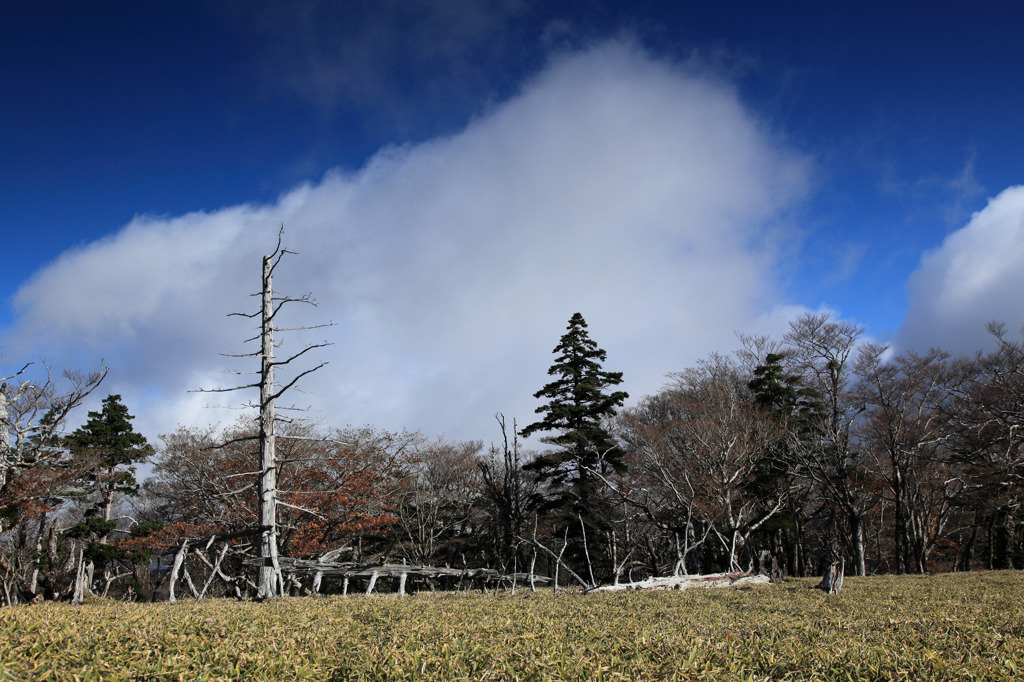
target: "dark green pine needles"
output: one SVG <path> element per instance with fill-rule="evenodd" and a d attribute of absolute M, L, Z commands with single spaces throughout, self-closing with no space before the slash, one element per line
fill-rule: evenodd
<path fill-rule="evenodd" d="M 586 322 L 579 312 L 570 318 L 567 330 L 554 350 L 557 357 L 547 374 L 555 378 L 533 396 L 548 401 L 535 410 L 544 417 L 522 429 L 521 434 L 525 438 L 537 433 L 551 433 L 541 440 L 557 448 L 541 455 L 526 467 L 536 473 L 541 482 L 547 484 L 547 494 L 542 506 L 549 510 L 559 510 L 570 519 L 581 518 L 588 526 L 603 527 L 607 511 L 602 501 L 603 484 L 598 475 L 624 470 L 623 454 L 602 424 L 605 418 L 613 416 L 628 396 L 627 392 L 606 390 L 622 382 L 622 373 L 604 371 L 601 364 L 607 356 L 588 335 Z"/>

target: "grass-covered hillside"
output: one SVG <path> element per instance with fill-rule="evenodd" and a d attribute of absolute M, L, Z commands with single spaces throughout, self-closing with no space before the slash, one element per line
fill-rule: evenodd
<path fill-rule="evenodd" d="M 832 597 L 811 588 L 815 581 L 801 580 L 746 589 L 597 594 L 440 595 L 297 598 L 259 604 L 220 600 L 166 604 L 95 602 L 78 607 L 50 604 L 0 609 L 0 679 L 213 679 L 280 680 L 303 679 L 814 679 L 831 680 L 1024 679 L 1024 572 L 993 572 L 931 576 L 847 578 L 842 595 Z"/>

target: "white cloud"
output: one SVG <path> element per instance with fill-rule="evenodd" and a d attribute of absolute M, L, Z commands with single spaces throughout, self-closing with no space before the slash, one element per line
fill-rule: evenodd
<path fill-rule="evenodd" d="M 914 348 L 937 346 L 956 353 L 971 353 L 989 344 L 985 330 L 986 323 L 992 321 L 1004 322 L 1013 330 L 1024 324 L 1024 301 L 1020 294 L 1024 287 L 1024 185 L 1007 188 L 991 200 L 984 209 L 974 214 L 966 226 L 949 235 L 938 248 L 924 255 L 918 268 L 908 282 L 909 307 L 905 323 L 898 336 L 898 346 Z"/>
<path fill-rule="evenodd" d="M 238 206 L 210 214 L 138 219 L 110 238 L 71 252 L 40 272 L 17 293 L 18 321 L 4 344 L 7 355 L 44 353 L 53 361 L 83 363 L 103 355 L 114 368 L 107 391 L 122 391 L 143 428 L 154 434 L 195 418 L 196 395 L 184 392 L 213 380 L 227 386 L 234 377 L 212 373 L 227 364 L 217 353 L 238 351 L 251 323 L 224 314 L 253 308 L 261 255 L 271 248 L 279 225 L 284 224 L 286 245 L 301 254 L 284 260 L 275 285 L 284 292 L 315 294 L 319 310 L 297 310 L 293 322 L 334 321 L 338 326 L 310 337 L 332 339 L 328 368 L 304 385 L 317 396 L 299 396 L 296 402 L 315 404 L 331 424 L 370 423 L 389 428 L 407 427 L 456 438 L 493 438 L 495 410 L 528 424 L 554 348 L 572 312 L 583 312 L 595 340 L 608 351 L 607 369 L 625 372 L 626 388 L 636 397 L 659 388 L 667 371 L 680 369 L 710 351 L 734 348 L 734 330 L 746 330 L 780 303 L 773 278 L 772 225 L 806 190 L 807 161 L 777 143 L 727 86 L 670 64 L 652 60 L 629 44 L 610 43 L 556 59 L 518 94 L 452 137 L 381 152 L 357 174 L 335 173 L 283 195 L 273 206 Z"/>

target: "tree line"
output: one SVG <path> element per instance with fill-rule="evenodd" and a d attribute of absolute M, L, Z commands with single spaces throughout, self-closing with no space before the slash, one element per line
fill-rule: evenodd
<path fill-rule="evenodd" d="M 939 350 L 896 353 L 864 340 L 863 329 L 825 314 L 806 314 L 793 321 L 783 338 L 741 337 L 738 351 L 706 357 L 693 367 L 670 374 L 663 389 L 626 407 L 621 374 L 603 369 L 607 354 L 590 338 L 585 319 L 577 312 L 558 343 L 534 422 L 522 426 L 497 414 L 493 443 L 453 441 L 369 427 L 330 429 L 299 420 L 278 422 L 275 460 L 276 550 L 282 557 L 496 569 L 501 574 L 529 572 L 589 586 L 651 576 L 759 570 L 768 556 L 790 576 L 816 575 L 840 556 L 855 574 L 1024 568 L 1024 529 L 1019 522 L 1024 481 L 1024 341 L 1012 339 L 1001 325 L 990 325 L 994 350 L 957 358 Z M 0 568 L 4 604 L 43 598 L 81 600 L 88 592 L 151 599 L 167 594 L 170 556 L 185 557 L 184 579 L 193 593 L 258 594 L 262 557 L 258 543 L 239 535 L 246 529 L 267 533 L 261 523 L 259 419 L 246 418 L 218 428 L 180 427 L 153 445 L 133 430 L 132 416 L 118 395 L 110 395 L 70 434 L 63 427 L 70 413 L 101 386 L 106 371 L 30 381 L 25 369 L 5 381 L 0 392 Z M 282 576 L 284 592 L 307 593 L 311 586 L 301 578 Z M 153 476 L 139 483 L 135 467 L 149 461 Z M 542 445 L 525 450 L 522 441 L 535 435 Z"/>

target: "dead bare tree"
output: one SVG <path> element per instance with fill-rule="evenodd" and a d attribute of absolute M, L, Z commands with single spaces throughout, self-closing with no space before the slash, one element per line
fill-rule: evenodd
<path fill-rule="evenodd" d="M 495 417 L 503 435 L 501 449 L 492 444 L 488 457 L 477 462 L 481 475 L 487 514 L 491 528 L 492 553 L 503 573 L 510 564 L 519 562 L 523 544 L 517 539 L 524 533 L 527 524 L 530 501 L 536 493 L 536 484 L 523 469 L 524 459 L 532 459 L 532 454 L 520 452 L 517 423 L 513 420 L 512 439 L 510 444 L 504 415 L 499 413 Z"/>
<path fill-rule="evenodd" d="M 259 405 L 250 403 L 249 407 L 258 407 L 258 435 L 245 438 L 259 440 L 258 494 L 259 498 L 258 533 L 253 542 L 253 548 L 260 560 L 257 599 L 266 599 L 284 594 L 284 582 L 278 558 L 277 535 L 277 466 L 276 447 L 278 416 L 276 402 L 301 379 L 325 366 L 326 361 L 298 372 L 286 382 L 279 382 L 276 376 L 277 368 L 289 365 L 313 350 L 331 345 L 328 341 L 306 344 L 302 349 L 283 359 L 275 359 L 275 331 L 300 331 L 318 329 L 334 325 L 330 323 L 288 328 L 276 327 L 277 317 L 286 304 L 299 303 L 317 306 L 310 294 L 295 297 L 277 294 L 273 287 L 273 276 L 285 254 L 297 254 L 282 247 L 283 227 L 273 251 L 262 258 L 261 291 L 257 295 L 261 297 L 261 309 L 252 313 L 232 313 L 228 315 L 260 320 L 259 335 L 246 339 L 246 343 L 259 341 L 260 349 L 249 353 L 227 355 L 236 358 L 256 358 L 260 360 L 259 380 L 248 384 L 222 389 L 206 389 L 202 392 L 228 392 L 242 390 L 259 389 Z M 252 374 L 255 372 L 233 372 L 239 374 Z"/>

